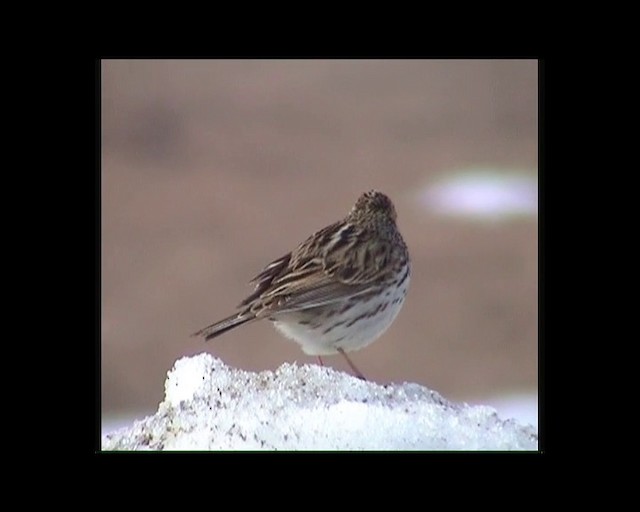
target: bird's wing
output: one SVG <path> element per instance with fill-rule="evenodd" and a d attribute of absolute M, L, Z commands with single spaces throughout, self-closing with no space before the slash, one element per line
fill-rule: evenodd
<path fill-rule="evenodd" d="M 282 313 L 317 307 L 344 301 L 345 299 L 366 293 L 372 290 L 372 286 L 367 284 L 355 285 L 349 285 L 336 281 L 325 274 L 315 273 L 291 282 L 283 283 L 260 296 L 258 308 L 266 310 L 260 313 L 256 312 L 262 316 L 274 313 Z"/>
<path fill-rule="evenodd" d="M 372 242 L 372 238 L 366 233 L 349 224 L 336 223 L 312 235 L 294 251 L 270 263 L 252 282 L 256 282 L 256 290 L 239 305 L 251 311 L 257 316 L 268 316 L 275 313 L 282 313 L 321 306 L 343 301 L 348 298 L 366 294 L 377 289 L 380 282 L 384 282 L 387 263 L 391 249 L 390 244 L 383 241 Z"/>

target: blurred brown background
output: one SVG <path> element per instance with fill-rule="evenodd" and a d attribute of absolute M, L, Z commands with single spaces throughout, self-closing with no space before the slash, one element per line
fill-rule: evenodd
<path fill-rule="evenodd" d="M 375 344 L 351 355 L 355 363 L 372 381 L 420 382 L 450 399 L 471 401 L 495 392 L 537 390 L 537 217 L 523 217 L 501 222 L 483 222 L 438 216 L 421 205 L 419 192 L 449 173 L 476 166 L 525 169 L 537 176 L 538 63 L 533 60 L 247 60 L 122 61 L 105 60 L 102 69 L 102 414 L 154 412 L 163 397 L 165 375 L 178 357 L 209 351 L 233 366 L 256 371 L 276 368 L 284 362 L 316 363 L 294 343 L 281 337 L 266 320 L 246 326 L 207 344 L 189 334 L 229 314 L 252 289 L 247 282 L 272 260 L 284 254 L 312 233 L 346 214 L 359 194 L 374 187 L 386 192 L 396 204 L 400 228 L 412 254 L 413 270 L 408 299 L 392 327 Z M 342 357 L 325 357 L 326 365 L 349 372 Z"/>

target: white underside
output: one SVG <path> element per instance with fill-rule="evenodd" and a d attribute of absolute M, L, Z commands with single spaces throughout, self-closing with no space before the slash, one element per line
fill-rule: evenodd
<path fill-rule="evenodd" d="M 344 313 L 336 313 L 330 318 L 331 324 L 343 322 L 326 333 L 322 332 L 327 324 L 317 328 L 318 313 L 311 310 L 285 314 L 274 319 L 274 326 L 287 337 L 297 342 L 305 353 L 311 355 L 327 355 L 336 354 L 338 347 L 348 352 L 360 349 L 370 344 L 383 334 L 393 322 L 402 307 L 409 283 L 408 276 L 401 289 L 393 291 L 379 297 L 373 297 L 364 303 L 356 305 Z M 348 326 L 349 322 L 359 316 L 371 312 L 387 301 L 387 308 L 378 312 L 375 316 L 362 318 Z M 344 304 L 337 304 L 333 306 L 338 312 Z M 300 320 L 309 321 L 309 325 L 301 324 Z"/>

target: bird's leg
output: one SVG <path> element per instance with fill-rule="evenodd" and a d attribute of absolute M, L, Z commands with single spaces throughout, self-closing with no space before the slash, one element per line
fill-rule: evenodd
<path fill-rule="evenodd" d="M 351 361 L 346 354 L 342 348 L 337 348 L 337 350 L 346 360 L 350 367 L 358 378 L 362 380 L 367 380 L 364 376 Z"/>
<path fill-rule="evenodd" d="M 321 366 L 323 367 L 324 365 L 321 357 L 319 356 L 317 356 L 318 361 L 320 365 Z"/>

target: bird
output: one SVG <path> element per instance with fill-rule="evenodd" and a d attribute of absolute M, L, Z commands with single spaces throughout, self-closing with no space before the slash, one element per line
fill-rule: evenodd
<path fill-rule="evenodd" d="M 314 356 L 323 364 L 321 356 L 341 353 L 357 378 L 367 380 L 346 354 L 367 346 L 380 337 L 394 321 L 404 303 L 410 281 L 411 267 L 409 252 L 397 226 L 397 214 L 393 203 L 387 195 L 376 190 L 370 190 L 360 195 L 346 217 L 314 233 L 290 252 L 268 264 L 250 283 L 256 284 L 254 291 L 239 304 L 235 313 L 196 332 L 191 336 L 202 336 L 207 341 L 245 324 L 262 319 L 269 319 L 281 333 L 298 343 L 304 353 Z"/>

